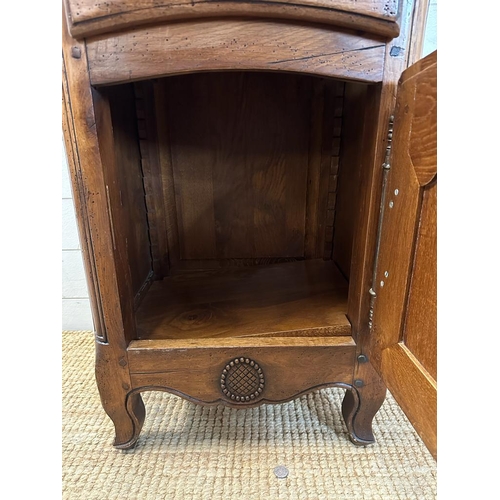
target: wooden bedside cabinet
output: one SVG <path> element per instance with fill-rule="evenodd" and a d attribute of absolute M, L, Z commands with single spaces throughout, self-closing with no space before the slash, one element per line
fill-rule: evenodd
<path fill-rule="evenodd" d="M 437 53 L 412 64 L 419 56 L 426 3 L 371 0 L 318 0 L 243 2 L 123 0 L 97 3 L 86 0 L 66 0 L 63 18 L 63 125 L 96 332 L 96 378 L 103 406 L 116 428 L 115 447 L 130 448 L 137 442 L 145 416 L 141 391 L 164 390 L 200 404 L 222 404 L 237 408 L 288 401 L 312 390 L 335 385 L 346 390 L 342 411 L 350 439 L 357 444 L 373 443 L 372 420 L 384 400 L 387 385 L 435 457 L 436 453 L 436 79 Z"/>

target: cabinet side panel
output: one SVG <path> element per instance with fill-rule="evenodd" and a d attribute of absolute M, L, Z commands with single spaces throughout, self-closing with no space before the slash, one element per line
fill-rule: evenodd
<path fill-rule="evenodd" d="M 99 342 L 108 344 L 116 357 L 123 354 L 127 341 L 136 335 L 132 311 L 130 275 L 128 266 L 123 266 L 125 256 L 121 250 L 124 245 L 116 245 L 113 232 L 113 224 L 110 211 L 111 199 L 116 200 L 114 185 L 108 183 L 105 174 L 107 170 L 114 168 L 114 149 L 109 102 L 90 86 L 85 46 L 70 37 L 63 22 L 64 99 L 66 112 L 66 123 L 70 135 L 65 142 L 71 144 L 73 162 L 70 163 L 72 170 L 72 178 L 78 222 L 86 256 L 87 275 L 91 284 L 94 316 L 96 320 L 96 338 Z"/>
<path fill-rule="evenodd" d="M 134 85 L 136 103 L 137 125 L 140 147 L 143 180 L 145 193 L 145 199 L 148 221 L 151 249 L 152 263 L 155 279 L 161 279 L 169 273 L 168 226 L 163 194 L 164 186 L 164 179 L 160 161 L 161 149 L 158 139 L 157 124 L 155 109 L 154 86 L 152 82 L 139 82 Z"/>
<path fill-rule="evenodd" d="M 385 46 L 384 75 L 382 85 L 370 86 L 367 90 L 368 97 L 365 116 L 365 130 L 362 141 L 363 146 L 362 173 L 360 183 L 360 207 L 357 219 L 352 251 L 349 296 L 350 296 L 348 316 L 353 326 L 353 332 L 360 350 L 369 353 L 372 349 L 373 337 L 369 332 L 370 288 L 372 283 L 378 215 L 379 215 L 382 180 L 382 166 L 386 153 L 389 119 L 394 108 L 398 81 L 408 62 L 409 36 L 412 24 L 415 0 L 407 0 L 401 3 L 401 32 L 397 39 Z M 372 355 L 371 363 L 379 370 L 379 363 Z"/>
<path fill-rule="evenodd" d="M 338 183 L 333 251 L 333 259 L 345 276 L 350 277 L 350 270 L 354 232 L 356 228 L 356 220 L 359 210 L 360 182 L 362 158 L 362 142 L 364 110 L 367 102 L 367 85 L 352 83 L 346 83 L 344 97 L 344 108 L 342 128 L 342 135 L 338 176 Z"/>
<path fill-rule="evenodd" d="M 95 262 L 93 252 L 91 236 L 84 197 L 81 184 L 79 180 L 79 172 L 80 168 L 74 123 L 71 114 L 70 100 L 68 86 L 67 75 L 63 63 L 62 82 L 63 86 L 62 111 L 62 118 L 63 132 L 70 176 L 71 180 L 73 196 L 78 223 L 79 237 L 86 274 L 89 295 L 95 334 L 98 339 L 104 341 L 106 338 L 106 333 L 99 287 Z"/>
<path fill-rule="evenodd" d="M 115 237 L 125 238 L 131 277 L 133 294 L 137 295 L 152 271 L 152 263 L 146 206 L 137 128 L 137 122 L 135 110 L 135 94 L 131 84 L 107 89 L 112 117 L 115 156 L 117 168 L 121 202 L 121 209 L 119 213 L 113 213 L 114 217 L 121 216 L 125 234 L 115 235 Z"/>

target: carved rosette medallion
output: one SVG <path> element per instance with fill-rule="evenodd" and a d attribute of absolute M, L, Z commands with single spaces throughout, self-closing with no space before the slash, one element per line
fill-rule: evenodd
<path fill-rule="evenodd" d="M 241 357 L 234 359 L 227 364 L 221 374 L 220 383 L 222 392 L 227 398 L 237 402 L 248 402 L 258 398 L 264 389 L 265 383 L 264 375 L 261 367 L 254 361 L 248 358 Z"/>

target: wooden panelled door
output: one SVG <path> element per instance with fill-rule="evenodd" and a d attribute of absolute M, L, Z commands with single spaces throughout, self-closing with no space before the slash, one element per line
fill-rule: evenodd
<path fill-rule="evenodd" d="M 373 288 L 375 292 L 371 338 L 371 360 L 380 372 L 387 385 L 432 454 L 436 457 L 437 361 L 437 126 L 437 53 L 434 52 L 407 69 L 400 78 L 393 128 L 392 150 L 381 207 L 380 245 Z"/>

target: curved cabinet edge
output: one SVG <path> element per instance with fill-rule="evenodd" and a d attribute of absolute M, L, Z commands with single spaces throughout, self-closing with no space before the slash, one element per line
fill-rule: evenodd
<path fill-rule="evenodd" d="M 93 1 L 81 2 L 66 0 L 67 20 L 69 30 L 72 36 L 79 39 L 104 34 L 110 34 L 127 29 L 143 27 L 165 22 L 169 23 L 194 19 L 235 17 L 244 18 L 267 18 L 326 24 L 351 29 L 382 36 L 389 39 L 397 37 L 400 31 L 400 11 L 397 0 L 379 2 L 380 8 L 373 2 L 350 2 L 346 0 L 338 0 L 334 2 L 315 0 L 291 2 L 282 0 L 256 2 L 235 0 L 223 2 L 204 1 L 154 2 L 143 1 L 139 7 L 137 1 L 111 2 L 106 4 L 105 10 Z"/>
<path fill-rule="evenodd" d="M 322 25 L 285 23 L 269 20 L 219 20 L 209 20 L 205 19 L 124 32 L 108 37 L 98 37 L 87 42 L 87 54 L 91 84 L 96 85 L 111 85 L 192 72 L 235 70 L 275 71 L 301 73 L 373 83 L 382 81 L 385 57 L 385 43 L 381 38 L 361 36 L 355 32 L 335 29 Z"/>
<path fill-rule="evenodd" d="M 267 399 L 264 397 L 254 401 L 237 403 L 221 397 L 212 400 L 206 399 L 199 399 L 176 389 L 172 387 L 151 385 L 142 386 L 136 387 L 129 393 L 128 397 L 138 393 L 155 391 L 166 392 L 182 398 L 192 403 L 204 406 L 210 406 L 221 405 L 236 409 L 245 409 L 257 407 L 266 404 L 282 404 L 288 402 L 315 391 L 328 388 L 335 387 L 352 390 L 353 388 L 351 385 L 344 382 L 326 382 L 305 389 L 287 396 L 281 399 Z"/>

